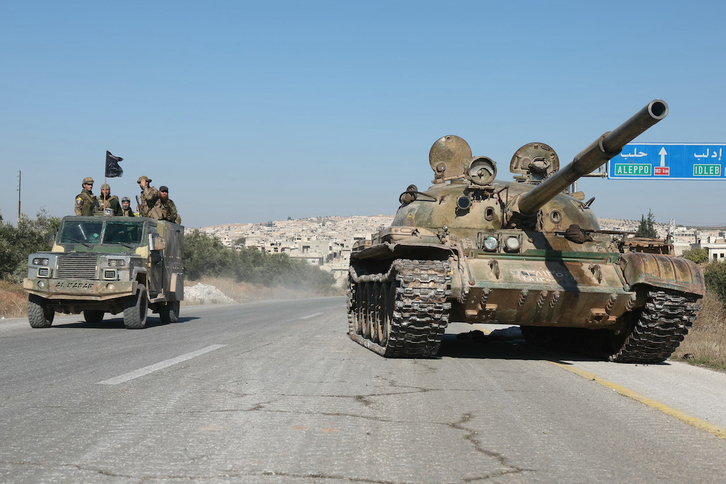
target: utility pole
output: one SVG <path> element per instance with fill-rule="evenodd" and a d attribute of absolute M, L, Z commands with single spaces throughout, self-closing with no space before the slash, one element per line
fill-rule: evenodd
<path fill-rule="evenodd" d="M 18 178 L 18 206 L 17 225 L 18 230 L 21 216 L 21 171 L 19 171 Z"/>

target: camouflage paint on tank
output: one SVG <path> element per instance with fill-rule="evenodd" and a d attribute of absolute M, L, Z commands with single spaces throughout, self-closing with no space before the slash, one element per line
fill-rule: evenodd
<path fill-rule="evenodd" d="M 654 100 L 616 129 L 597 138 L 561 170 L 556 151 L 543 143 L 529 143 L 517 150 L 510 164 L 515 182 L 494 181 L 497 165 L 490 158 L 473 156 L 468 142 L 452 134 L 435 141 L 429 153 L 429 163 L 434 173 L 433 186 L 422 192 L 411 184 L 399 198 L 401 204 L 390 226 L 355 245 L 350 258 L 349 333 L 352 339 L 385 356 L 435 355 L 443 335 L 441 325 L 451 321 L 521 325 L 525 327 L 604 329 L 607 343 L 617 341 L 616 361 L 661 361 L 675 348 L 695 316 L 697 299 L 704 294 L 703 276 L 697 265 L 683 259 L 671 257 L 663 242 L 628 240 L 628 234 L 601 230 L 596 217 L 583 193 L 569 193 L 569 185 L 618 154 L 624 145 L 667 115 L 668 107 L 662 100 Z M 390 346 L 372 328 L 390 321 L 392 329 Z M 649 348 L 662 340 L 668 340 L 661 352 L 652 353 Z M 637 325 L 640 342 L 627 339 Z M 651 323 L 659 317 L 665 321 L 661 329 Z"/>

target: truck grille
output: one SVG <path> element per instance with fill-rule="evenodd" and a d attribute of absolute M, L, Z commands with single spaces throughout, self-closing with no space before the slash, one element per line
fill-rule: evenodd
<path fill-rule="evenodd" d="M 97 271 L 96 267 L 98 258 L 97 254 L 68 254 L 60 257 L 58 265 L 58 278 L 86 279 L 97 280 Z"/>

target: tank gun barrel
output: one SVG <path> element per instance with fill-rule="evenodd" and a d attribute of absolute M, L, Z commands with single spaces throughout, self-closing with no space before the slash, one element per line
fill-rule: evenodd
<path fill-rule="evenodd" d="M 665 117 L 668 113 L 668 106 L 665 101 L 656 98 L 628 120 L 610 132 L 605 133 L 577 155 L 571 163 L 530 191 L 520 196 L 517 202 L 519 212 L 525 215 L 533 215 L 550 200 L 580 178 L 590 173 L 620 153 L 624 146 Z"/>

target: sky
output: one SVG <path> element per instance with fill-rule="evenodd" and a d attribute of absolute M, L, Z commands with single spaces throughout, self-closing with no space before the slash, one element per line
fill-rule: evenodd
<path fill-rule="evenodd" d="M 113 195 L 134 197 L 139 191 L 136 181 L 141 174 L 153 179 L 152 186 L 166 185 L 187 227 L 237 223 L 254 223 L 305 217 L 395 214 L 399 195 L 412 182 L 422 189 L 431 185 L 428 149 L 441 136 L 452 134 L 468 140 L 474 155 L 490 157 L 498 163 L 498 179 L 511 180 L 508 163 L 519 146 L 538 140 L 556 149 L 562 166 L 603 133 L 615 128 L 656 97 L 669 103 L 669 115 L 635 141 L 666 143 L 726 143 L 726 3 L 713 1 L 396 1 L 275 1 L 36 1 L 0 3 L 0 212 L 7 223 L 16 221 L 18 205 L 18 171 L 22 172 L 21 211 L 33 217 L 41 208 L 55 216 L 71 215 L 84 176 L 95 178 L 94 194 L 100 194 L 106 150 L 122 158 L 123 177 L 108 179 Z M 719 181 L 631 181 L 588 178 L 579 183 L 598 217 L 637 219 L 651 210 L 657 221 L 693 225 L 726 225 L 726 177 Z"/>

